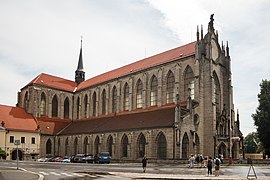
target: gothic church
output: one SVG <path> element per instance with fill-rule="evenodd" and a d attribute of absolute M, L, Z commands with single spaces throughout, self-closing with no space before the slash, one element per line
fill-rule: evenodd
<path fill-rule="evenodd" d="M 77 154 L 94 154 L 105 151 L 110 153 L 113 160 L 128 160 L 133 161 L 139 159 L 145 155 L 150 159 L 157 160 L 164 159 L 171 160 L 186 159 L 192 154 L 201 154 L 211 156 L 222 154 L 226 158 L 238 158 L 241 150 L 241 145 L 239 141 L 235 141 L 230 137 L 242 136 L 239 127 L 239 118 L 235 119 L 235 113 L 233 101 L 233 95 L 231 61 L 228 44 L 219 44 L 218 32 L 214 29 L 212 14 L 205 36 L 202 29 L 197 28 L 197 41 L 166 51 L 86 80 L 83 67 L 82 46 L 80 50 L 79 59 L 74 81 L 42 73 L 19 91 L 17 106 L 23 108 L 37 119 L 38 128 L 40 132 L 40 157 L 58 156 L 67 156 Z"/>

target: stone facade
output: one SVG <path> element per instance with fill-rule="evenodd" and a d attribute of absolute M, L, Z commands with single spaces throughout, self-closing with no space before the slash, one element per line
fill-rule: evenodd
<path fill-rule="evenodd" d="M 223 154 L 225 158 L 232 157 L 239 158 L 239 142 L 232 142 L 229 137 L 242 135 L 239 129 L 239 118 L 236 122 L 233 101 L 233 95 L 231 79 L 231 62 L 228 44 L 226 48 L 218 43 L 218 36 L 213 27 L 213 19 L 209 24 L 207 35 L 203 36 L 203 32 L 197 32 L 197 40 L 194 47 L 194 53 L 189 55 L 180 54 L 178 59 L 142 69 L 133 73 L 131 69 L 129 74 L 83 88 L 73 92 L 61 90 L 52 86 L 46 86 L 38 84 L 30 84 L 21 89 L 18 95 L 18 106 L 25 108 L 27 112 L 32 114 L 37 118 L 43 117 L 66 119 L 71 121 L 80 119 L 89 120 L 112 114 L 125 113 L 153 108 L 158 109 L 167 105 L 175 105 L 175 123 L 173 127 L 159 128 L 145 128 L 134 130 L 127 129 L 122 131 L 64 135 L 60 132 L 52 135 L 43 134 L 41 138 L 40 156 L 62 155 L 62 156 L 80 153 L 93 154 L 103 151 L 110 151 L 113 159 L 137 160 L 144 154 L 153 159 L 187 159 L 190 154 L 197 154 L 212 155 Z M 179 102 L 188 102 L 184 109 L 179 108 Z M 49 140 L 52 146 L 46 146 Z M 127 137 L 127 144 L 123 141 Z M 50 151 L 45 149 L 51 147 Z M 229 150 L 232 145 L 232 151 Z"/>

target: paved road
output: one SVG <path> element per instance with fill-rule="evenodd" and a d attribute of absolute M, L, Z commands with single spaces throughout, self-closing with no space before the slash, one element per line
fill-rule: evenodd
<path fill-rule="evenodd" d="M 91 179 L 95 178 L 102 179 L 149 179 L 153 178 L 158 179 L 210 179 L 212 178 L 217 179 L 216 177 L 210 177 L 206 175 L 207 170 L 204 168 L 197 168 L 189 169 L 186 165 L 176 164 L 148 164 L 146 173 L 142 173 L 141 164 L 135 163 L 129 163 L 121 164 L 117 163 L 109 164 L 72 164 L 50 163 L 29 162 L 25 161 L 19 163 L 19 168 L 27 170 L 27 172 L 17 171 L 16 168 L 16 162 L 12 161 L 4 161 L 0 163 L 0 180 L 9 178 L 13 180 L 17 180 L 32 179 L 46 180 L 75 179 Z M 229 166 L 223 165 L 221 168 L 219 179 L 246 179 L 248 171 L 250 167 L 248 166 Z M 259 179 L 269 179 L 270 175 L 270 166 L 254 166 L 255 171 Z M 250 175 L 253 175 L 253 171 L 251 171 Z"/>

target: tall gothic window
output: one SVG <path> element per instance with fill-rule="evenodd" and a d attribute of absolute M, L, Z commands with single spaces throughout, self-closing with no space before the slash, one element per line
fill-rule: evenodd
<path fill-rule="evenodd" d="M 76 110 L 77 114 L 75 115 L 77 115 L 77 119 L 81 118 L 80 117 L 80 98 L 78 96 L 77 101 L 77 109 Z"/>
<path fill-rule="evenodd" d="M 187 99 L 190 95 L 191 99 L 194 99 L 194 75 L 192 70 L 189 65 L 188 67 L 187 65 L 186 71 L 185 69 L 184 80 L 184 97 Z"/>
<path fill-rule="evenodd" d="M 78 138 L 76 137 L 74 141 L 74 154 L 78 154 Z"/>
<path fill-rule="evenodd" d="M 83 153 L 86 154 L 87 154 L 88 144 L 88 139 L 87 135 L 84 139 L 83 148 Z"/>
<path fill-rule="evenodd" d="M 146 141 L 145 137 L 142 133 L 139 135 L 138 142 L 138 147 L 139 157 L 143 157 L 145 154 L 145 149 Z"/>
<path fill-rule="evenodd" d="M 44 92 L 42 92 L 41 96 L 40 111 L 40 115 L 42 116 L 46 115 L 46 97 Z"/>
<path fill-rule="evenodd" d="M 215 72 L 213 73 L 214 75 L 214 92 L 213 96 L 214 102 L 215 103 L 217 108 L 220 109 L 221 102 L 220 101 L 221 98 L 220 97 L 221 92 L 219 91 L 221 91 L 220 88 L 220 84 L 217 76 Z"/>
<path fill-rule="evenodd" d="M 106 93 L 105 88 L 102 92 L 102 114 L 106 114 Z"/>
<path fill-rule="evenodd" d="M 114 85 L 112 92 L 112 111 L 114 114 L 117 110 L 117 90 L 115 86 Z"/>
<path fill-rule="evenodd" d="M 97 113 L 96 102 L 97 104 L 96 100 L 97 102 L 96 93 L 95 91 L 92 96 L 92 104 L 93 110 L 92 115 L 95 116 L 96 116 Z"/>
<path fill-rule="evenodd" d="M 127 83 L 125 83 L 124 88 L 124 104 L 123 102 L 124 106 L 124 110 L 129 110 L 129 104 L 130 106 L 129 99 L 129 87 Z"/>
<path fill-rule="evenodd" d="M 111 135 L 110 134 L 107 140 L 107 145 L 108 151 L 110 155 L 111 157 L 112 155 L 112 149 L 113 143 L 113 139 Z"/>
<path fill-rule="evenodd" d="M 26 91 L 24 98 L 23 104 L 24 102 L 24 107 L 27 111 L 28 107 L 29 99 L 28 91 Z"/>
<path fill-rule="evenodd" d="M 96 147 L 94 147 L 95 153 L 96 154 L 100 153 L 99 152 L 99 150 L 100 140 L 98 135 L 95 140 L 94 146 Z"/>
<path fill-rule="evenodd" d="M 58 115 L 58 102 L 57 97 L 55 94 L 52 100 L 52 117 L 57 117 Z"/>
<path fill-rule="evenodd" d="M 122 146 L 122 157 L 128 157 L 128 138 L 125 133 L 122 138 L 122 144 L 121 142 Z"/>
<path fill-rule="evenodd" d="M 60 155 L 60 149 L 61 145 L 60 138 L 58 139 L 57 148 L 57 154 Z"/>
<path fill-rule="evenodd" d="M 170 70 L 167 75 L 166 91 L 166 103 L 173 103 L 174 101 L 175 87 L 174 89 L 175 83 L 175 78 L 172 72 Z"/>
<path fill-rule="evenodd" d="M 69 145 L 68 136 L 65 141 L 65 155 L 68 155 Z"/>
<path fill-rule="evenodd" d="M 157 105 L 157 101 L 158 85 L 158 81 L 156 77 L 157 76 L 153 76 L 151 81 L 150 94 L 150 106 L 155 106 Z"/>
<path fill-rule="evenodd" d="M 136 108 L 142 108 L 142 92 L 143 88 L 142 81 L 140 79 L 137 81 L 136 92 Z"/>
<path fill-rule="evenodd" d="M 88 97 L 89 96 L 85 95 L 84 100 L 84 118 L 87 118 L 87 109 Z"/>
<path fill-rule="evenodd" d="M 51 154 L 52 152 L 52 144 L 51 139 L 48 139 L 46 143 L 46 154 Z"/>
<path fill-rule="evenodd" d="M 165 135 L 162 132 L 158 134 L 157 139 L 157 155 L 158 159 L 166 159 L 167 155 L 167 143 Z"/>
<path fill-rule="evenodd" d="M 64 103 L 64 118 L 70 119 L 69 118 L 69 99 L 70 98 L 66 97 Z"/>

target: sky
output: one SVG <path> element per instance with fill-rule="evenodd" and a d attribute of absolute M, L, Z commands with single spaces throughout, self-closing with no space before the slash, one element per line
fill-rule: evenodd
<path fill-rule="evenodd" d="M 73 80 L 77 66 L 79 55 L 81 36 L 83 40 L 83 61 L 87 79 L 108 71 L 164 51 L 195 41 L 197 25 L 203 25 L 205 34 L 210 15 L 214 13 L 214 27 L 218 32 L 220 41 L 229 42 L 230 52 L 232 63 L 232 72 L 235 110 L 239 110 L 240 118 L 240 128 L 244 136 L 256 130 L 252 116 L 258 106 L 257 94 L 261 91 L 259 85 L 264 78 L 270 80 L 270 38 L 269 34 L 270 24 L 270 0 L 229 0 L 225 1 L 221 0 L 134 0 L 23 0 L 0 0 L 0 90 L 0 104 L 15 106 L 17 99 L 17 92 L 34 78 L 41 73 L 45 73 Z"/>

